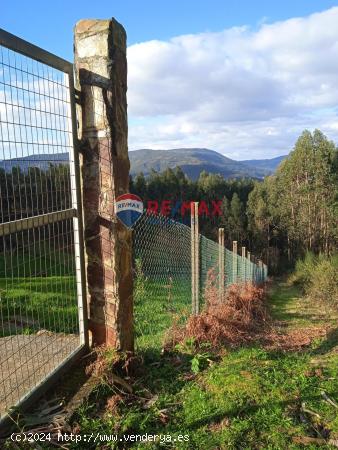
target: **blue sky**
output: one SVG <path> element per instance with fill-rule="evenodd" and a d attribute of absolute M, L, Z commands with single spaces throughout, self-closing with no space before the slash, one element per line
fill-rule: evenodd
<path fill-rule="evenodd" d="M 277 2 L 271 1 L 182 0 L 152 1 L 60 0 L 56 2 L 1 0 L 0 27 L 67 59 L 72 60 L 73 25 L 82 18 L 106 18 L 113 16 L 125 26 L 128 37 L 128 70 L 129 148 L 162 148 L 205 147 L 213 149 L 235 159 L 266 158 L 288 153 L 302 130 L 320 128 L 332 139 L 338 142 L 338 92 L 337 88 L 338 58 L 338 6 L 338 1 L 286 0 Z"/>
<path fill-rule="evenodd" d="M 263 21 L 273 22 L 297 16 L 303 16 L 338 5 L 338 1 L 290 0 L 277 1 L 269 0 L 138 0 L 60 0 L 54 1 L 42 0 L 1 0 L 0 27 L 40 46 L 67 59 L 72 59 L 72 29 L 76 22 L 83 18 L 108 18 L 113 16 L 126 28 L 129 45 L 154 39 L 165 40 L 178 35 L 211 31 L 218 31 L 235 26 L 249 25 L 255 27 Z"/>

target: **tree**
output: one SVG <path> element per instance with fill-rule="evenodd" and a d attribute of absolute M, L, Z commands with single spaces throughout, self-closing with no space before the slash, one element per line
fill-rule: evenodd
<path fill-rule="evenodd" d="M 147 188 L 147 183 L 143 173 L 142 171 L 141 173 L 137 174 L 134 180 L 133 181 L 133 192 L 136 192 L 143 200 L 146 196 Z"/>
<path fill-rule="evenodd" d="M 254 188 L 249 195 L 247 207 L 248 226 L 248 230 L 250 237 L 250 247 L 258 254 L 265 257 L 266 263 L 269 264 L 269 257 L 271 240 L 278 235 L 278 225 L 275 220 L 276 212 L 275 214 L 276 203 L 275 199 L 276 195 L 274 184 L 275 180 L 273 176 L 265 178 L 263 182 L 256 182 Z M 275 238 L 275 248 L 278 241 Z"/>
<path fill-rule="evenodd" d="M 246 236 L 246 221 L 243 204 L 240 200 L 238 194 L 235 192 L 232 197 L 230 205 L 229 227 L 230 235 L 232 240 L 237 240 L 241 244 L 245 240 Z"/>
<path fill-rule="evenodd" d="M 337 237 L 335 212 L 337 197 L 337 174 L 335 166 L 337 151 L 335 144 L 327 139 L 321 131 L 315 130 L 313 134 L 305 130 L 296 142 L 294 149 L 277 171 L 276 176 L 276 184 L 279 196 L 278 209 L 279 220 L 282 227 L 286 230 L 290 246 L 293 253 L 305 252 L 307 250 L 311 250 L 317 253 L 322 251 L 328 253 L 334 248 Z"/>
<path fill-rule="evenodd" d="M 224 231 L 225 241 L 228 241 L 230 245 L 231 238 L 230 219 L 230 206 L 228 198 L 225 195 L 222 200 L 222 207 L 221 205 L 222 215 L 219 224 L 220 228 L 224 228 Z"/>
<path fill-rule="evenodd" d="M 337 150 L 334 143 L 328 140 L 322 132 L 315 130 L 314 132 L 304 131 L 297 141 L 293 150 L 288 157 L 278 168 L 275 175 L 265 178 L 264 183 L 257 183 L 249 196 L 248 207 L 249 230 L 255 241 L 255 245 L 265 252 L 267 259 L 271 248 L 271 239 L 275 240 L 273 244 L 286 254 L 290 262 L 301 256 L 308 250 L 318 253 L 323 252 L 328 254 L 333 252 L 337 244 L 337 228 L 336 224 L 338 189 L 338 163 Z"/>

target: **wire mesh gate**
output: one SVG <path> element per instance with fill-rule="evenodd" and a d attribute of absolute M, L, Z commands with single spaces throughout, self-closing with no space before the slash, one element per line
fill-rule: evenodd
<path fill-rule="evenodd" d="M 11 406 L 26 403 L 37 394 L 64 368 L 86 348 L 83 254 L 78 158 L 76 147 L 76 125 L 74 97 L 73 65 L 0 29 L 0 421 Z"/>

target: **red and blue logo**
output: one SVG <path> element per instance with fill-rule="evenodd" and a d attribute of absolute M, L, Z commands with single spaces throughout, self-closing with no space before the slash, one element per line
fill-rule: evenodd
<path fill-rule="evenodd" d="M 131 228 L 141 216 L 143 213 L 143 203 L 140 197 L 136 195 L 132 194 L 125 194 L 118 197 L 115 202 L 115 208 L 116 214 L 119 219 L 123 224 L 129 228 Z"/>

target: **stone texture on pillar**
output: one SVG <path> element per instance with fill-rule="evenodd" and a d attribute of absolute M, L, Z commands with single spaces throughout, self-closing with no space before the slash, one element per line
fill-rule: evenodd
<path fill-rule="evenodd" d="M 127 141 L 127 104 L 126 97 L 127 83 L 126 34 L 124 28 L 114 19 L 109 20 L 80 20 L 75 27 L 75 65 L 77 88 L 81 91 L 80 95 L 81 105 L 79 119 L 79 134 L 81 142 L 84 224 L 88 290 L 89 324 L 94 344 L 107 344 L 121 350 L 133 350 L 132 271 L 132 234 L 116 218 L 114 208 L 114 198 L 129 191 L 129 164 Z"/>

